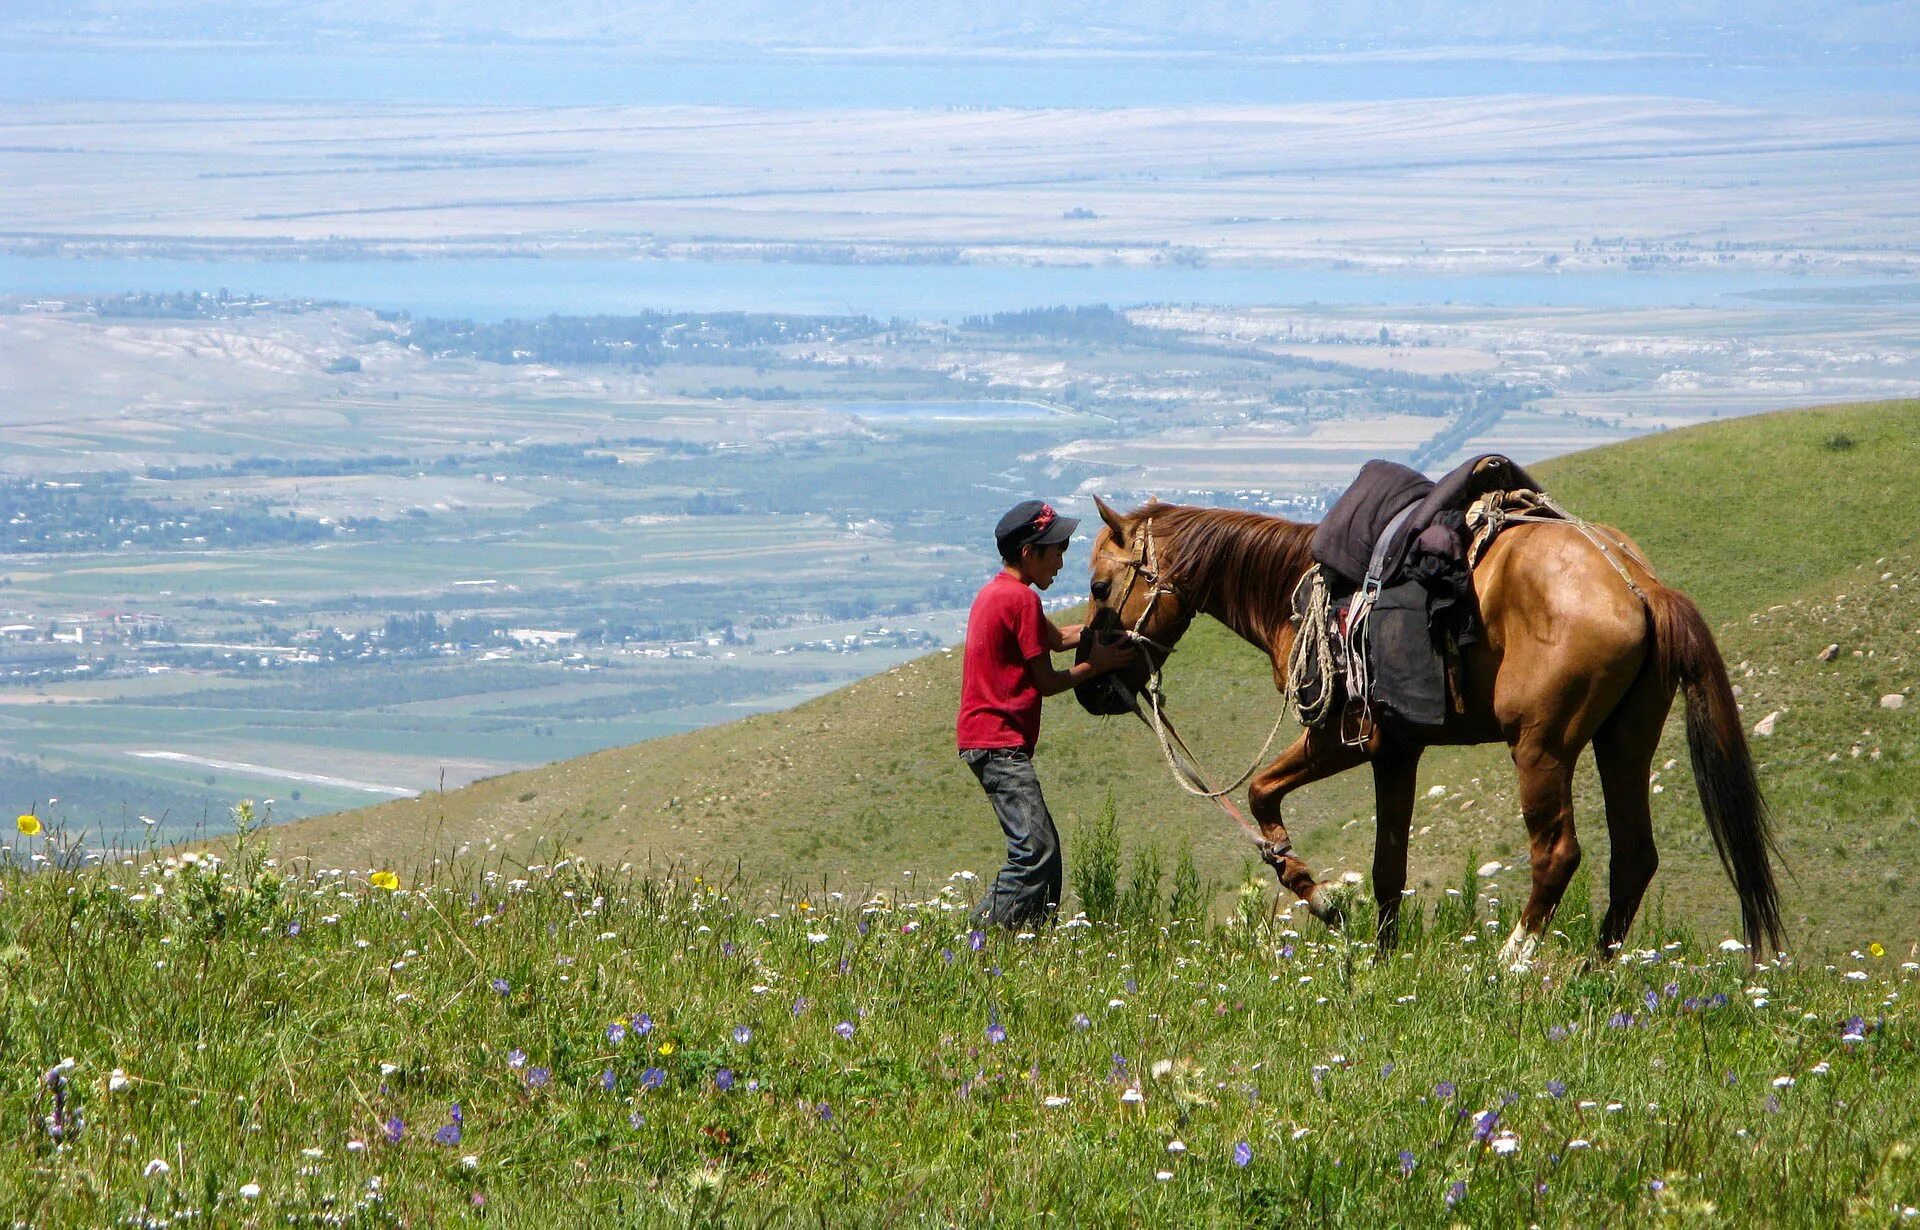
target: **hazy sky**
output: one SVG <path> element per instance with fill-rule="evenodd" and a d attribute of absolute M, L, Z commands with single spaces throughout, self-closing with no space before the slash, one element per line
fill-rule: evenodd
<path fill-rule="evenodd" d="M 339 50 L 353 45 L 547 41 L 658 50 L 704 46 L 920 50 L 1319 51 L 1522 46 L 1585 53 L 1673 53 L 1733 57 L 1905 60 L 1920 50 L 1920 1 L 1896 0 L 1131 0 L 1127 2 L 1000 0 L 570 0 L 566 3 L 484 0 L 9 0 L 0 7 L 0 34 L 31 43 L 252 42 Z"/>

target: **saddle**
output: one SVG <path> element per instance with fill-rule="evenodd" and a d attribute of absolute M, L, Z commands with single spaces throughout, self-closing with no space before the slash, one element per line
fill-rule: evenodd
<path fill-rule="evenodd" d="M 1478 639 L 1480 622 L 1470 571 L 1501 522 L 1497 512 L 1509 494 L 1533 494 L 1539 486 L 1525 470 L 1502 455 L 1475 456 L 1435 483 L 1409 467 L 1384 460 L 1369 461 L 1316 529 L 1310 548 L 1317 563 L 1295 589 L 1292 615 L 1297 630 L 1289 666 L 1289 689 L 1303 725 L 1315 727 L 1340 719 L 1343 739 L 1363 744 L 1383 717 L 1413 727 L 1438 727 L 1460 703 L 1457 680 L 1460 650 Z"/>

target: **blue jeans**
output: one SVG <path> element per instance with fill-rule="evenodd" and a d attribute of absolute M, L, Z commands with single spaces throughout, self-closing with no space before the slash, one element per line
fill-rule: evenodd
<path fill-rule="evenodd" d="M 1063 862 L 1060 841 L 1027 751 L 1011 749 L 965 749 L 959 754 L 980 781 L 1008 838 L 1008 858 L 973 916 L 977 924 L 1014 928 L 1049 921 L 1057 908 L 1063 888 Z"/>

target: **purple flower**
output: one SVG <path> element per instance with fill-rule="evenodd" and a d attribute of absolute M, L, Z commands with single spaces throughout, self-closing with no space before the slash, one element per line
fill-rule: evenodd
<path fill-rule="evenodd" d="M 1842 1028 L 1842 1034 L 1864 1035 L 1866 1031 L 1866 1023 L 1863 1017 L 1856 1015 L 1847 1019 Z"/>
<path fill-rule="evenodd" d="M 1434 1093 L 1435 1097 L 1443 1101 L 1451 1099 L 1457 1092 L 1455 1084 L 1449 1080 L 1442 1080 L 1435 1086 Z"/>
<path fill-rule="evenodd" d="M 975 929 L 969 931 L 967 938 L 969 948 L 973 951 L 980 951 L 984 946 L 986 937 L 982 931 Z"/>
<path fill-rule="evenodd" d="M 1703 1001 L 1698 998 L 1689 996 L 1681 1004 L 1683 1011 L 1690 1013 L 1698 1011 L 1703 1007 Z"/>
<path fill-rule="evenodd" d="M 456 1122 L 451 1122 L 437 1129 L 434 1138 L 437 1143 L 444 1146 L 456 1146 L 461 1143 L 463 1132 L 462 1126 Z"/>
<path fill-rule="evenodd" d="M 1124 980 L 1124 989 L 1126 993 L 1130 995 L 1138 993 L 1138 985 L 1136 979 L 1130 977 Z"/>
<path fill-rule="evenodd" d="M 526 1080 L 530 1088 L 544 1088 L 550 1083 L 550 1070 L 544 1067 L 534 1067 L 528 1072 Z"/>
<path fill-rule="evenodd" d="M 796 1018 L 803 1014 L 810 1005 L 810 1001 L 804 996 L 800 996 L 795 999 L 791 1008 L 791 1015 Z"/>
<path fill-rule="evenodd" d="M 1568 1036 L 1568 1031 L 1565 1026 L 1556 1025 L 1547 1030 L 1547 1037 L 1550 1042 L 1563 1042 Z"/>
<path fill-rule="evenodd" d="M 1781 1103 L 1777 1095 L 1770 1093 L 1765 1104 L 1764 1104 L 1766 1112 L 1770 1114 L 1777 1114 L 1781 1113 L 1782 1107 Z"/>
<path fill-rule="evenodd" d="M 1649 1186 L 1649 1190 L 1654 1193 L 1658 1193 L 1664 1190 L 1666 1185 L 1662 1179 L 1657 1178 L 1650 1181 Z"/>
<path fill-rule="evenodd" d="M 1232 1154 L 1232 1161 L 1235 1166 L 1243 1168 L 1249 1165 L 1253 1158 L 1253 1151 L 1250 1144 L 1244 1140 L 1235 1144 Z"/>
<path fill-rule="evenodd" d="M 1662 992 L 1665 998 L 1672 999 L 1678 996 L 1680 988 L 1678 982 L 1670 982 L 1663 987 Z"/>
<path fill-rule="evenodd" d="M 822 1123 L 832 1122 L 833 1117 L 833 1113 L 829 1104 L 823 1101 L 819 1103 L 816 1109 L 817 1116 Z"/>
<path fill-rule="evenodd" d="M 730 1091 L 733 1087 L 735 1082 L 734 1074 L 730 1068 L 722 1067 L 714 1074 L 714 1084 L 717 1090 L 724 1092 Z"/>
<path fill-rule="evenodd" d="M 1380 1078 L 1384 1080 L 1390 1077 L 1397 1067 L 1393 1062 L 1387 1062 L 1382 1065 L 1380 1072 Z"/>
<path fill-rule="evenodd" d="M 1492 1137 L 1497 1127 L 1500 1117 L 1498 1111 L 1486 1111 L 1479 1115 L 1473 1130 L 1473 1138 L 1478 1142 L 1484 1143 Z"/>
<path fill-rule="evenodd" d="M 658 1088 L 665 1082 L 665 1074 L 663 1070 L 657 1067 L 649 1067 L 644 1069 L 639 1079 L 641 1089 L 646 1090 Z"/>
<path fill-rule="evenodd" d="M 1608 1026 L 1616 1030 L 1629 1028 L 1633 1023 L 1633 1016 L 1623 1011 L 1617 1011 L 1608 1019 Z"/>
<path fill-rule="evenodd" d="M 1448 1207 L 1452 1207 L 1465 1197 L 1467 1190 L 1465 1180 L 1457 1180 L 1447 1188 L 1445 1200 Z"/>
<path fill-rule="evenodd" d="M 450 1105 L 450 1119 L 455 1123 L 464 1124 L 464 1117 L 462 1109 L 459 1104 L 455 1103 Z"/>
<path fill-rule="evenodd" d="M 855 1026 L 851 1021 L 843 1020 L 834 1026 L 834 1032 L 843 1039 L 850 1040 L 855 1036 Z"/>
<path fill-rule="evenodd" d="M 1565 1083 L 1557 1080 L 1549 1080 L 1546 1085 L 1546 1091 L 1553 1097 L 1557 1099 L 1565 1095 L 1567 1088 Z"/>
<path fill-rule="evenodd" d="M 610 1067 L 602 1071 L 600 1082 L 604 1092 L 611 1093 L 615 1091 L 617 1080 L 615 1070 Z"/>
<path fill-rule="evenodd" d="M 956 955 L 951 948 L 943 948 L 941 954 L 944 962 L 950 964 L 955 960 Z"/>
<path fill-rule="evenodd" d="M 606 1036 L 610 1044 L 617 1045 L 622 1043 L 627 1035 L 627 1027 L 624 1022 L 616 1021 L 606 1027 Z"/>
<path fill-rule="evenodd" d="M 405 1129 L 403 1121 L 397 1116 L 389 1116 L 383 1125 L 388 1143 L 397 1145 L 403 1138 Z"/>
<path fill-rule="evenodd" d="M 1411 1176 L 1418 1164 L 1416 1157 L 1411 1151 L 1401 1150 L 1398 1155 L 1400 1171 L 1404 1177 Z"/>
<path fill-rule="evenodd" d="M 751 1041 L 753 1035 L 751 1028 L 745 1025 L 741 1025 L 734 1028 L 731 1035 L 733 1042 L 739 1045 L 745 1045 Z"/>
<path fill-rule="evenodd" d="M 508 1067 L 518 1069 L 524 1066 L 527 1061 L 527 1054 L 518 1047 L 511 1049 L 507 1057 Z"/>
<path fill-rule="evenodd" d="M 643 1012 L 633 1018 L 631 1024 L 632 1032 L 638 1036 L 645 1036 L 651 1033 L 655 1025 L 649 1014 Z"/>
<path fill-rule="evenodd" d="M 1643 998 L 1647 1009 L 1650 1011 L 1654 1011 L 1658 1009 L 1660 1001 L 1659 996 L 1656 992 L 1650 989 L 1645 994 Z"/>
<path fill-rule="evenodd" d="M 646 1120 L 638 1111 L 632 1111 L 629 1116 L 629 1122 L 630 1128 L 637 1130 L 645 1124 Z"/>
<path fill-rule="evenodd" d="M 1085 1031 L 1091 1028 L 1091 1020 L 1085 1012 L 1075 1013 L 1070 1022 L 1071 1027 L 1077 1031 Z"/>
<path fill-rule="evenodd" d="M 838 964 L 838 972 L 843 975 L 847 974 L 850 968 L 850 959 L 843 957 Z"/>
<path fill-rule="evenodd" d="M 1709 1001 L 1710 1007 L 1717 1008 L 1725 1007 L 1729 1001 L 1729 997 L 1724 993 L 1716 993 Z"/>
<path fill-rule="evenodd" d="M 298 936 L 302 929 L 299 920 L 293 920 L 287 924 L 286 934 L 289 936 Z"/>
<path fill-rule="evenodd" d="M 731 940 L 722 942 L 722 951 L 724 956 L 731 957 L 737 954 L 737 947 Z"/>
<path fill-rule="evenodd" d="M 491 980 L 490 987 L 497 993 L 503 995 L 510 993 L 511 989 L 510 983 L 505 978 L 495 978 Z"/>
<path fill-rule="evenodd" d="M 1291 959 L 1295 953 L 1295 949 L 1293 944 L 1290 942 L 1283 945 L 1278 954 L 1282 959 Z"/>
<path fill-rule="evenodd" d="M 990 1043 L 997 1044 L 1005 1042 L 1007 1035 L 1005 1028 L 995 1021 L 989 1025 L 984 1032 L 984 1036 Z"/>

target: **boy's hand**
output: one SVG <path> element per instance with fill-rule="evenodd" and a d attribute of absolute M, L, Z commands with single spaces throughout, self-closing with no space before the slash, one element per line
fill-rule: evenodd
<path fill-rule="evenodd" d="M 1136 657 L 1136 649 L 1131 641 L 1123 638 L 1110 642 L 1097 642 L 1086 659 L 1096 674 L 1103 674 L 1131 665 Z"/>

